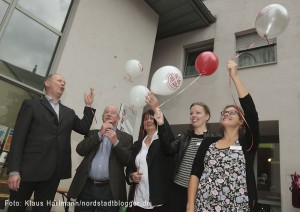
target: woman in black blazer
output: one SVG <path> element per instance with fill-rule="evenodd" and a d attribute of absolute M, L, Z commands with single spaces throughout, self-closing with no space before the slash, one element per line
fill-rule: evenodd
<path fill-rule="evenodd" d="M 131 185 L 128 199 L 133 203 L 133 207 L 127 210 L 136 212 L 143 211 L 156 211 L 163 212 L 168 211 L 167 208 L 168 191 L 170 186 L 171 170 L 172 158 L 164 152 L 160 141 L 157 134 L 157 123 L 155 119 L 153 110 L 148 110 L 143 115 L 139 138 L 134 144 L 133 151 L 133 157 L 129 167 L 126 168 L 126 176 L 127 182 Z"/>

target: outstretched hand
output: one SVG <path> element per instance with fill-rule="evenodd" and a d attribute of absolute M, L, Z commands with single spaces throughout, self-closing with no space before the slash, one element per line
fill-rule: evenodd
<path fill-rule="evenodd" d="M 238 66 L 233 60 L 229 60 L 227 63 L 227 70 L 229 73 L 229 74 L 235 85 L 239 98 L 241 98 L 245 97 L 248 93 L 248 92 L 246 88 L 242 82 L 239 78 L 237 72 Z"/>
<path fill-rule="evenodd" d="M 147 96 L 146 97 L 146 101 L 151 108 L 154 112 L 154 117 L 158 124 L 161 125 L 164 123 L 164 118 L 163 114 L 160 109 L 159 107 L 159 103 L 156 97 L 153 92 L 149 92 Z"/>
<path fill-rule="evenodd" d="M 87 94 L 86 92 L 84 95 L 84 100 L 86 105 L 91 107 L 92 104 L 94 99 L 94 89 L 92 88 L 90 88 L 90 92 Z"/>
<path fill-rule="evenodd" d="M 157 99 L 153 92 L 149 92 L 146 97 L 146 101 L 150 107 L 151 107 L 154 112 L 155 110 L 155 109 L 159 108 L 159 104 Z"/>
<path fill-rule="evenodd" d="M 238 65 L 234 62 L 236 61 L 230 60 L 227 62 L 227 70 L 229 73 L 231 78 L 233 78 L 237 76 L 237 71 Z"/>
<path fill-rule="evenodd" d="M 159 126 L 160 125 L 164 124 L 164 116 L 160 109 L 158 108 L 157 107 L 154 111 L 154 118 L 157 122 Z"/>

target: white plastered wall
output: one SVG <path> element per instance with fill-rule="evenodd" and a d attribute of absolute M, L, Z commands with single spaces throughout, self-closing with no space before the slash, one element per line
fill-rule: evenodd
<path fill-rule="evenodd" d="M 78 5 L 66 40 L 57 63 L 57 72 L 62 73 L 66 80 L 66 89 L 62 99 L 64 104 L 73 108 L 79 117 L 82 117 L 84 103 L 83 96 L 85 92 L 88 92 L 90 87 L 95 88 L 95 98 L 93 107 L 97 109 L 96 115 L 97 123 L 94 121 L 91 129 L 99 129 L 102 124 L 101 115 L 105 107 L 110 104 L 120 105 L 122 103 L 130 106 L 129 97 L 128 99 L 130 89 L 136 84 L 147 85 L 148 78 L 154 45 L 158 21 L 158 16 L 144 1 L 136 0 L 81 0 L 76 2 Z M 124 65 L 130 59 L 137 59 L 143 64 L 143 72 L 141 76 L 131 82 L 124 79 Z M 72 178 L 77 167 L 82 159 L 75 151 L 77 145 L 84 137 L 76 133 L 72 133 Z M 142 108 L 138 108 L 133 138 L 137 138 L 140 123 Z M 72 179 L 62 180 L 59 187 L 68 189 Z M 63 211 L 63 207 L 53 207 L 52 211 Z M 61 195 L 56 195 L 56 200 L 62 200 Z"/>
<path fill-rule="evenodd" d="M 300 2 L 297 0 L 280 0 L 275 2 L 270 0 L 250 1 L 228 0 L 211 0 L 203 2 L 216 18 L 217 22 L 206 28 L 202 29 L 158 41 L 155 46 L 149 81 L 149 88 L 152 74 L 159 68 L 166 65 L 172 65 L 177 67 L 182 70 L 184 66 L 184 47 L 193 45 L 210 39 L 214 39 L 214 51 L 217 55 L 219 59 L 219 67 L 213 75 L 205 77 L 199 79 L 181 94 L 164 105 L 161 108 L 171 124 L 185 124 L 189 123 L 189 107 L 192 102 L 198 101 L 202 101 L 208 104 L 212 112 L 212 116 L 210 122 L 219 122 L 219 113 L 226 104 L 234 103 L 230 93 L 233 93 L 236 101 L 238 100 L 235 90 L 229 88 L 228 76 L 226 72 L 226 61 L 236 56 L 235 47 L 235 33 L 255 28 L 255 20 L 259 11 L 266 6 L 273 3 L 279 3 L 286 7 L 290 16 L 289 24 L 284 32 L 277 37 L 277 64 L 246 69 L 239 71 L 239 75 L 247 87 L 254 99 L 259 115 L 261 121 L 270 120 L 279 120 L 280 151 L 281 205 L 281 210 L 291 212 L 300 210 L 292 207 L 291 202 L 291 193 L 289 190 L 291 179 L 290 175 L 296 171 L 300 173 L 300 153 L 299 155 L 300 144 L 299 140 L 300 134 L 300 73 L 299 69 L 300 65 L 300 46 L 299 42 L 300 32 Z M 181 88 L 188 86 L 195 78 L 185 78 Z M 164 97 L 158 96 L 161 103 L 168 100 L 170 96 Z"/>

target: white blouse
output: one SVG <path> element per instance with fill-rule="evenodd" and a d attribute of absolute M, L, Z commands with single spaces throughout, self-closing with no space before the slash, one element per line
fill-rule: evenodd
<path fill-rule="evenodd" d="M 137 184 L 135 192 L 134 203 L 135 205 L 145 209 L 150 209 L 154 208 L 154 207 L 150 201 L 149 196 L 150 196 L 149 191 L 149 190 L 148 167 L 146 159 L 148 152 L 149 148 L 152 144 L 153 140 L 158 139 L 158 138 L 157 131 L 153 136 L 150 144 L 149 147 L 145 144 L 145 140 L 147 139 L 148 135 L 145 137 L 142 143 L 142 147 L 140 151 L 136 157 L 135 162 L 137 168 L 139 173 L 143 173 L 140 181 L 139 184 Z"/>

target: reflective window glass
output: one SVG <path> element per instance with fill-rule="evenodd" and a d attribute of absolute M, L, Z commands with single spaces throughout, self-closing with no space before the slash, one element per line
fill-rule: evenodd
<path fill-rule="evenodd" d="M 7 153 L 10 149 L 10 144 L 13 134 L 15 122 L 23 100 L 28 99 L 40 99 L 41 95 L 19 87 L 0 79 L 0 159 L 1 157 L 0 166 L 0 180 L 5 180 L 8 178 L 7 173 L 7 163 L 6 159 L 7 157 Z M 9 191 L 7 185 L 1 183 L 0 188 L 0 194 L 9 194 Z M 1 67 L 1 62 L 0 65 Z"/>
<path fill-rule="evenodd" d="M 236 37 L 236 52 L 238 56 L 238 66 L 241 70 L 241 68 L 245 68 L 264 65 L 273 64 L 277 62 L 277 47 L 276 38 L 271 39 L 267 40 L 262 38 L 255 32 L 253 33 L 247 34 L 239 36 Z"/>
<path fill-rule="evenodd" d="M 259 161 L 257 164 L 257 180 L 258 200 L 261 211 L 280 211 L 281 201 L 281 197 L 280 174 L 280 157 L 279 150 L 280 152 L 279 143 L 260 143 L 257 153 L 257 161 Z"/>
<path fill-rule="evenodd" d="M 0 62 L 4 65 L 0 68 L 0 72 L 14 79 L 41 90 L 43 89 L 43 84 L 44 78 L 47 74 L 49 69 L 52 57 L 59 39 L 59 36 L 55 34 L 17 10 L 15 10 L 10 20 L 2 38 L 0 41 Z"/>
<path fill-rule="evenodd" d="M 18 3 L 21 7 L 27 10 L 31 13 L 44 21 L 58 30 L 61 31 L 64 24 L 67 13 L 71 4 L 71 0 L 42 0 L 44 1 L 38 0 L 19 0 Z"/>
<path fill-rule="evenodd" d="M 8 7 L 8 4 L 2 0 L 0 0 L 0 25 L 2 21 Z"/>
<path fill-rule="evenodd" d="M 42 95 L 34 93 L 24 89 L 16 86 L 1 79 L 0 80 L 0 125 L 5 126 L 9 128 L 13 128 L 15 124 L 16 119 L 23 100 L 28 99 L 40 99 Z"/>

